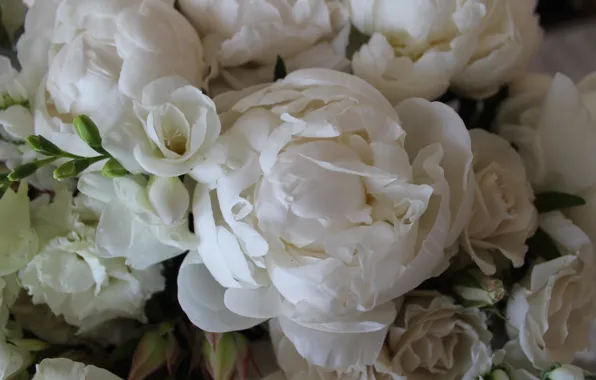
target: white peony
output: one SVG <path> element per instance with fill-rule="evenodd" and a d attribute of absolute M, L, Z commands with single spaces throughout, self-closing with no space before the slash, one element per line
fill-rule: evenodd
<path fill-rule="evenodd" d="M 554 78 L 539 76 L 531 76 L 515 84 L 512 97 L 503 104 L 498 120 L 498 133 L 516 146 L 525 163 L 528 175 L 537 193 L 545 191 L 560 191 L 581 196 L 588 203 L 584 206 L 571 208 L 567 211 L 573 222 L 585 231 L 592 240 L 596 242 L 596 161 L 589 159 L 596 148 L 596 74 L 589 75 L 576 85 L 568 78 L 558 73 Z"/>
<path fill-rule="evenodd" d="M 473 162 L 476 189 L 472 216 L 462 235 L 461 244 L 479 268 L 487 275 L 495 274 L 500 262 L 509 261 L 516 267 L 522 267 L 527 250 L 526 241 L 533 234 L 537 225 L 537 212 L 533 204 L 534 194 L 526 176 L 523 161 L 507 141 L 495 135 L 480 129 L 470 130 L 474 158 Z"/>
<path fill-rule="evenodd" d="M 253 84 L 266 83 L 273 80 L 277 56 L 282 56 L 289 72 L 300 68 L 321 67 L 342 70 L 350 64 L 344 55 L 348 40 L 349 28 L 346 15 L 339 0 L 235 0 L 214 2 L 210 0 L 181 0 L 180 5 L 182 11 L 196 28 L 204 41 L 206 62 L 211 65 L 210 78 L 220 74 L 227 85 L 234 89 L 240 89 Z"/>
<path fill-rule="evenodd" d="M 26 182 L 22 181 L 16 194 L 12 189 L 8 188 L 0 200 L 0 276 L 2 276 L 14 273 L 23 267 L 37 254 L 39 246 L 39 241 L 37 232 L 32 228 L 29 208 L 28 187 Z"/>
<path fill-rule="evenodd" d="M 345 364 L 369 364 L 377 358 L 387 326 L 395 316 L 394 306 L 388 302 L 411 290 L 433 275 L 445 258 L 443 249 L 456 241 L 469 215 L 473 200 L 469 135 L 456 113 L 443 104 L 412 100 L 400 104 L 395 111 L 379 92 L 357 77 L 325 69 L 308 69 L 294 72 L 283 80 L 261 89 L 225 94 L 215 100 L 225 131 L 218 142 L 222 174 L 213 186 L 197 186 L 193 198 L 193 216 L 199 243 L 198 252 L 189 254 L 179 276 L 179 300 L 190 319 L 201 328 L 210 331 L 227 331 L 249 327 L 271 317 L 282 316 L 281 325 L 300 353 L 316 364 L 328 367 L 340 367 Z M 205 277 L 208 270 L 215 279 Z"/>
<path fill-rule="evenodd" d="M 127 265 L 137 269 L 144 269 L 180 254 L 189 249 L 196 247 L 196 237 L 189 231 L 188 222 L 190 199 L 188 191 L 178 178 L 167 178 L 153 177 L 148 181 L 142 177 L 124 177 L 109 179 L 97 173 L 86 173 L 79 179 L 78 188 L 83 195 L 79 202 L 92 209 L 99 219 L 96 240 L 99 256 L 106 258 L 125 257 Z"/>
<path fill-rule="evenodd" d="M 160 266 L 153 266 L 143 270 L 136 270 L 128 267 L 122 258 L 106 259 L 100 257 L 95 240 L 97 221 L 83 220 L 82 216 L 72 206 L 72 198 L 67 191 L 59 191 L 56 197 L 55 203 L 48 204 L 43 196 L 36 201 L 33 217 L 43 243 L 42 249 L 19 273 L 20 282 L 27 291 L 35 304 L 43 303 L 48 305 L 54 314 L 63 316 L 67 323 L 79 327 L 79 332 L 85 332 L 108 320 L 120 317 L 126 317 L 144 320 L 144 304 L 154 293 L 163 289 L 165 285 Z"/>
<path fill-rule="evenodd" d="M 445 1 L 389 0 L 347 0 L 351 21 L 359 31 L 372 37 L 354 56 L 352 64 L 353 72 L 375 86 L 394 104 L 409 97 L 437 98 L 452 84 L 461 92 L 471 96 L 489 96 L 503 84 L 511 80 L 528 62 L 541 34 L 536 18 L 533 14 L 534 0 L 473 0 L 469 1 L 449 0 Z"/>
<path fill-rule="evenodd" d="M 83 363 L 76 362 L 69 359 L 61 358 L 55 359 L 43 359 L 36 367 L 36 373 L 33 378 L 33 380 L 115 380 L 121 380 L 120 378 L 106 370 L 97 367 L 92 365 L 85 366 Z"/>
<path fill-rule="evenodd" d="M 478 40 L 474 52 L 462 71 L 453 78 L 452 85 L 455 90 L 467 96 L 475 98 L 484 98 L 495 94 L 500 87 L 522 76 L 530 65 L 542 41 L 543 32 L 539 24 L 539 19 L 535 11 L 538 0 L 485 0 L 486 8 L 486 15 L 477 36 Z"/>
<path fill-rule="evenodd" d="M 85 113 L 97 124 L 102 136 L 113 128 L 134 120 L 132 109 L 132 99 L 141 99 L 143 87 L 164 76 L 176 75 L 182 77 L 192 84 L 200 87 L 202 80 L 202 46 L 198 36 L 189 23 L 173 7 L 171 3 L 160 0 L 148 0 L 106 1 L 92 0 L 78 1 L 62 0 L 57 8 L 55 26 L 47 32 L 52 35 L 47 76 L 40 85 L 35 102 L 35 132 L 44 136 L 66 151 L 85 156 L 96 156 L 95 152 L 76 135 L 72 122 L 74 116 Z M 129 170 L 141 171 L 137 165 Z"/>
<path fill-rule="evenodd" d="M 540 226 L 557 244 L 564 255 L 553 260 L 534 263 L 526 278 L 514 287 L 507 306 L 507 326 L 510 337 L 536 369 L 545 370 L 553 363 L 570 364 L 574 358 L 575 354 L 586 349 L 589 343 L 589 333 L 596 315 L 596 307 L 593 300 L 596 295 L 594 284 L 594 252 L 590 241 L 581 230 L 562 217 L 561 213 L 555 212 L 542 216 Z"/>
<path fill-rule="evenodd" d="M 163 177 L 173 177 L 185 174 L 202 162 L 205 154 L 220 134 L 220 122 L 216 112 L 214 103 L 198 89 L 181 77 L 164 77 L 149 84 L 143 89 L 141 99 L 133 105 L 139 122 L 120 125 L 109 132 L 104 147 L 121 157 L 120 162 L 127 168 L 141 167 L 144 171 Z"/>

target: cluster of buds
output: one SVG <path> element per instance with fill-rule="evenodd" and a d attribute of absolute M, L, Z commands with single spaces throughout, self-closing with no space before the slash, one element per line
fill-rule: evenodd
<path fill-rule="evenodd" d="M 134 354 L 128 380 L 142 380 L 166 365 L 169 374 L 172 375 L 175 371 L 180 353 L 180 349 L 177 341 L 173 333 L 174 327 L 171 323 L 164 322 L 155 330 L 148 331 L 141 339 Z"/>
<path fill-rule="evenodd" d="M 205 333 L 205 337 L 202 348 L 203 356 L 207 370 L 213 380 L 229 380 L 237 378 L 243 380 L 247 379 L 248 365 L 252 364 L 258 375 L 258 369 L 254 362 L 250 352 L 250 343 L 242 334 L 235 332 L 229 333 Z"/>
<path fill-rule="evenodd" d="M 477 307 L 491 307 L 503 299 L 506 293 L 503 283 L 501 280 L 487 276 L 477 269 L 471 269 L 457 276 L 453 284 L 453 290 L 467 305 Z"/>

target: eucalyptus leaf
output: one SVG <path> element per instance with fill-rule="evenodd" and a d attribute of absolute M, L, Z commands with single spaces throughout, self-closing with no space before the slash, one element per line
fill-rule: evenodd
<path fill-rule="evenodd" d="M 550 237 L 546 232 L 539 228 L 533 236 L 526 241 L 530 253 L 543 258 L 547 260 L 552 260 L 562 256 L 556 244 Z"/>
<path fill-rule="evenodd" d="M 536 195 L 536 200 L 535 198 L 534 204 L 537 209 L 539 213 L 544 213 L 584 205 L 586 204 L 585 200 L 581 197 L 566 193 L 558 192 L 544 192 Z"/>
<path fill-rule="evenodd" d="M 287 74 L 287 69 L 284 61 L 282 57 L 278 55 L 277 58 L 274 70 L 274 81 L 285 78 Z"/>

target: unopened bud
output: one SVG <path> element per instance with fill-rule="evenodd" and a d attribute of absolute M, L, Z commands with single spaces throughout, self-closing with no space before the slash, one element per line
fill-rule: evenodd
<path fill-rule="evenodd" d="M 134 354 L 128 380 L 140 380 L 144 379 L 165 365 L 167 361 L 167 351 L 168 345 L 167 338 L 164 334 L 163 324 L 159 329 L 147 332 L 141 339 Z"/>
<path fill-rule="evenodd" d="M 120 177 L 125 176 L 128 172 L 118 161 L 113 158 L 110 158 L 103 167 L 101 172 L 104 177 L 111 178 Z"/>
<path fill-rule="evenodd" d="M 462 274 L 455 279 L 453 289 L 461 298 L 472 305 L 479 307 L 485 307 L 494 305 L 503 299 L 506 293 L 502 281 L 485 275 L 478 270 L 472 269 Z"/>
<path fill-rule="evenodd" d="M 29 146 L 36 152 L 44 155 L 53 157 L 56 156 L 61 156 L 64 152 L 57 146 L 42 136 L 35 135 L 31 135 L 26 137 L 26 141 Z"/>
<path fill-rule="evenodd" d="M 16 346 L 25 350 L 29 352 L 37 352 L 42 351 L 50 347 L 50 345 L 43 341 L 35 339 L 11 339 L 10 342 Z"/>
<path fill-rule="evenodd" d="M 77 159 L 68 162 L 55 169 L 53 173 L 54 178 L 58 180 L 62 180 L 75 177 L 81 173 L 90 166 L 94 162 L 90 159 Z"/>
<path fill-rule="evenodd" d="M 169 374 L 174 374 L 178 360 L 180 356 L 180 348 L 177 340 L 174 335 L 175 334 L 170 333 L 167 337 L 166 347 L 165 351 L 166 357 L 166 364 Z"/>
<path fill-rule="evenodd" d="M 238 373 L 243 370 L 241 363 L 245 363 L 248 359 L 249 355 L 249 342 L 242 334 L 235 332 L 221 334 L 215 333 L 206 333 L 206 338 L 203 345 L 203 354 L 205 358 L 207 368 L 213 380 L 230 380 L 239 375 L 240 378 L 245 378 L 246 373 Z"/>
<path fill-rule="evenodd" d="M 584 380 L 584 375 L 582 369 L 576 366 L 569 364 L 559 365 L 561 364 L 555 364 L 549 370 L 544 373 L 542 378 L 546 380 Z"/>
<path fill-rule="evenodd" d="M 84 115 L 80 115 L 74 118 L 73 124 L 76 131 L 80 138 L 84 141 L 93 149 L 97 152 L 101 154 L 106 154 L 106 153 L 102 146 L 102 139 L 97 126 L 88 116 Z"/>
<path fill-rule="evenodd" d="M 491 371 L 489 379 L 492 380 L 511 380 L 511 378 L 508 373 L 504 369 L 500 368 L 498 368 Z"/>
<path fill-rule="evenodd" d="M 57 159 L 55 156 L 51 158 L 35 161 L 30 162 L 19 166 L 14 169 L 7 177 L 10 181 L 18 181 L 26 178 L 30 176 L 36 172 L 40 168 L 51 163 Z"/>

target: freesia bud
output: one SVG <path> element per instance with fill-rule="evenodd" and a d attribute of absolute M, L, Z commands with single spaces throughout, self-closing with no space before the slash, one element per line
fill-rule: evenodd
<path fill-rule="evenodd" d="M 502 281 L 485 275 L 480 271 L 476 269 L 472 269 L 457 277 L 454 282 L 453 290 L 464 300 L 478 307 L 484 307 L 491 306 L 502 300 L 506 294 Z"/>
<path fill-rule="evenodd" d="M 128 172 L 118 161 L 111 157 L 105 164 L 102 169 L 102 175 L 109 178 L 120 177 L 126 175 Z"/>
<path fill-rule="evenodd" d="M 164 323 L 159 329 L 147 332 L 141 339 L 134 354 L 130 372 L 127 380 L 140 380 L 144 379 L 162 367 L 167 364 L 168 346 L 168 340 L 167 336 L 171 330 L 171 325 Z"/>
<path fill-rule="evenodd" d="M 57 146 L 42 136 L 35 135 L 31 135 L 26 137 L 26 141 L 29 146 L 36 152 L 48 156 L 60 156 L 65 153 Z"/>
<path fill-rule="evenodd" d="M 84 115 L 80 115 L 74 118 L 73 124 L 77 133 L 82 140 L 86 142 L 89 146 L 97 152 L 101 154 L 107 154 L 102 145 L 102 139 L 97 126 L 88 116 Z"/>
<path fill-rule="evenodd" d="M 90 166 L 94 162 L 90 159 L 77 159 L 68 162 L 55 169 L 53 173 L 55 179 L 62 180 L 74 177 L 81 173 Z"/>
<path fill-rule="evenodd" d="M 576 366 L 569 364 L 559 365 L 561 364 L 554 364 L 549 371 L 545 372 L 542 378 L 546 380 L 584 380 L 584 375 L 582 369 Z"/>
<path fill-rule="evenodd" d="M 207 368 L 213 380 L 231 380 L 238 374 L 241 379 L 246 377 L 244 365 L 247 361 L 249 356 L 249 342 L 242 334 L 235 332 L 229 333 L 206 333 L 206 338 L 203 345 L 203 352 L 206 362 Z"/>
<path fill-rule="evenodd" d="M 498 368 L 491 371 L 489 379 L 492 380 L 511 380 L 511 378 L 508 373 L 504 369 L 500 368 Z"/>
<path fill-rule="evenodd" d="M 51 163 L 57 159 L 56 157 L 46 159 L 42 160 L 34 161 L 21 165 L 17 167 L 7 176 L 10 181 L 18 181 L 26 178 L 30 176 L 36 172 L 40 168 Z"/>

